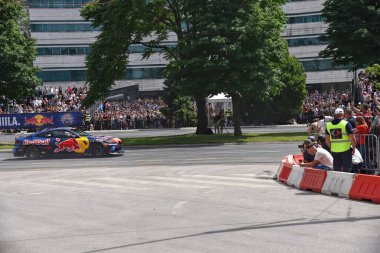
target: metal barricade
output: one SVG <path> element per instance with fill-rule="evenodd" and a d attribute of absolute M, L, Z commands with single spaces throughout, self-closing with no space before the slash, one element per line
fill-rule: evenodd
<path fill-rule="evenodd" d="M 373 134 L 355 134 L 355 137 L 357 144 L 356 148 L 358 149 L 363 159 L 363 164 L 357 165 L 355 165 L 360 167 L 358 169 L 362 172 L 369 174 L 380 174 L 379 168 L 380 162 L 380 141 L 379 137 Z"/>

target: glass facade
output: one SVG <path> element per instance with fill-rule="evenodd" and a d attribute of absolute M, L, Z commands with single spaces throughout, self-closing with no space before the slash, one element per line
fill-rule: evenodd
<path fill-rule="evenodd" d="M 32 23 L 31 26 L 31 32 L 78 32 L 95 31 L 99 31 L 99 28 L 93 28 L 90 23 L 68 23 L 60 24 L 52 23 L 40 24 Z"/>
<path fill-rule="evenodd" d="M 37 48 L 38 55 L 76 55 L 89 54 L 90 50 L 90 46 L 85 46 L 81 47 L 41 47 Z M 143 53 L 146 47 L 142 45 L 133 45 L 129 46 L 129 53 Z M 152 51 L 156 52 L 161 52 L 164 50 L 161 48 L 157 48 Z M 170 47 L 174 47 L 177 45 L 173 44 L 169 44 L 166 46 Z"/>
<path fill-rule="evenodd" d="M 28 0 L 29 8 L 80 8 L 85 4 L 91 1 L 92 0 Z"/>
<path fill-rule="evenodd" d="M 42 48 L 37 48 L 38 55 L 79 55 L 88 54 L 90 50 L 90 48 L 88 47 L 46 47 Z"/>
<path fill-rule="evenodd" d="M 300 38 L 290 39 L 286 39 L 289 47 L 305 46 L 314 45 L 327 45 L 328 43 L 329 42 L 322 41 L 318 38 L 320 37 L 309 37 L 307 38 Z"/>
<path fill-rule="evenodd" d="M 38 73 L 38 77 L 42 79 L 45 82 L 57 82 L 78 81 L 86 81 L 86 70 L 52 70 L 50 71 L 46 70 Z M 125 79 L 129 80 L 138 79 L 163 79 L 163 73 L 164 67 L 157 67 L 155 68 L 135 68 L 127 69 L 126 76 L 125 74 Z"/>
<path fill-rule="evenodd" d="M 317 71 L 336 70 L 343 70 L 352 69 L 352 67 L 347 65 L 341 66 L 333 66 L 333 62 L 332 59 L 318 59 L 316 60 L 300 60 L 300 61 L 303 65 L 305 69 L 305 71 L 310 72 Z"/>
<path fill-rule="evenodd" d="M 325 19 L 322 15 L 318 14 L 319 15 L 309 15 L 305 16 L 289 17 L 288 20 L 288 24 L 305 23 L 320 22 L 324 22 L 325 20 Z"/>

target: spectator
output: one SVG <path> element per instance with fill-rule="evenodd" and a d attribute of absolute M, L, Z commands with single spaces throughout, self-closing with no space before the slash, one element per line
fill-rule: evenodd
<path fill-rule="evenodd" d="M 317 169 L 328 170 L 332 170 L 333 166 L 333 158 L 330 153 L 326 150 L 322 148 L 315 145 L 312 141 L 308 139 L 309 140 L 305 140 L 304 144 L 307 150 L 310 155 L 314 156 L 314 157 L 313 161 L 304 163 L 300 163 L 301 168 L 302 167 L 311 167 Z"/>
<path fill-rule="evenodd" d="M 369 129 L 367 124 L 365 121 L 363 116 L 357 116 L 356 118 L 357 126 L 355 130 L 355 133 L 358 135 L 357 142 L 359 149 L 359 151 L 364 159 L 364 165 L 368 168 L 369 168 L 370 162 L 369 150 L 367 146 L 366 145 L 366 140 L 369 133 Z"/>
<path fill-rule="evenodd" d="M 356 128 L 356 120 L 353 116 L 352 114 L 352 110 L 350 109 L 346 109 L 345 112 L 345 119 L 351 124 L 352 128 Z"/>

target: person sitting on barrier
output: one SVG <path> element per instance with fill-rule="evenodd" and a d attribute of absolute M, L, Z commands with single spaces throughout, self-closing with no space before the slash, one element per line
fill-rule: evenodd
<path fill-rule="evenodd" d="M 332 170 L 333 166 L 333 158 L 331 154 L 328 151 L 312 142 L 312 141 L 308 139 L 304 141 L 304 145 L 306 146 L 308 153 L 314 156 L 314 160 L 311 162 L 304 162 L 300 163 L 301 168 L 302 167 L 311 167 L 317 169 L 328 170 Z"/>
<path fill-rule="evenodd" d="M 306 144 L 305 146 L 306 141 L 303 141 L 305 142 L 301 145 L 298 145 L 299 149 L 300 148 L 303 155 L 303 161 L 306 162 L 312 162 L 314 159 L 314 155 L 311 155 L 307 150 Z M 309 136 L 307 140 L 310 140 L 312 143 L 317 144 L 317 143 L 314 136 Z"/>

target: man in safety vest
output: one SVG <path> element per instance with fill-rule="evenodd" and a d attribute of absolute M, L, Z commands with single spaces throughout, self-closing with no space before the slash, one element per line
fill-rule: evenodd
<path fill-rule="evenodd" d="M 227 127 L 233 126 L 232 125 L 232 113 L 230 108 L 228 108 L 225 114 L 226 115 L 227 123 Z"/>
<path fill-rule="evenodd" d="M 328 123 L 326 127 L 326 144 L 330 147 L 331 153 L 333 157 L 333 167 L 335 171 L 351 172 L 352 168 L 352 156 L 355 150 L 356 142 L 351 124 L 343 119 L 344 115 L 344 110 L 341 108 L 336 108 L 334 115 L 334 120 Z"/>

